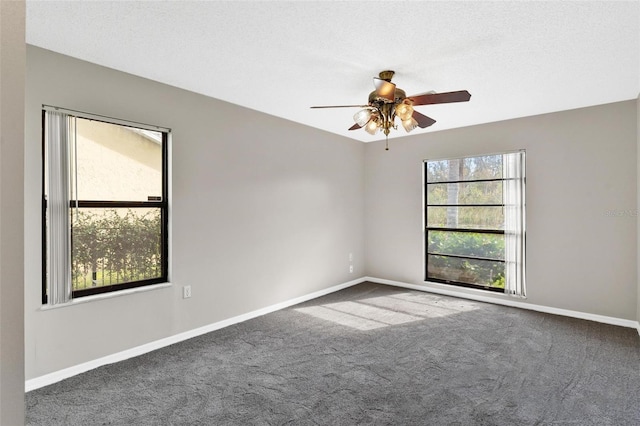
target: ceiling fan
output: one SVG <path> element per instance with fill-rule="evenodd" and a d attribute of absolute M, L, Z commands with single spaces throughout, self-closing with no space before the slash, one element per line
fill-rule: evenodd
<path fill-rule="evenodd" d="M 363 129 L 372 135 L 381 130 L 387 138 L 386 150 L 388 150 L 388 136 L 392 128 L 397 129 L 395 122 L 397 116 L 408 133 L 417 127 L 424 128 L 428 127 L 435 123 L 435 120 L 414 110 L 414 106 L 433 104 L 460 102 L 468 102 L 471 96 L 467 90 L 440 93 L 430 92 L 407 97 L 404 91 L 396 86 L 391 80 L 395 72 L 390 70 L 379 72 L 379 77 L 374 77 L 373 82 L 376 89 L 370 93 L 367 105 L 345 105 L 323 106 L 314 106 L 310 108 L 345 108 L 354 107 L 363 108 L 354 115 L 355 124 L 349 130 Z"/>

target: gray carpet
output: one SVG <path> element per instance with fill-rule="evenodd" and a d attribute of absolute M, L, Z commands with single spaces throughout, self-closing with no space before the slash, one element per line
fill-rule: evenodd
<path fill-rule="evenodd" d="M 31 425 L 497 425 L 640 425 L 640 341 L 637 330 L 373 284 L 365 283 L 318 299 L 242 323 L 123 362 L 106 366 L 26 394 L 27 422 Z"/>

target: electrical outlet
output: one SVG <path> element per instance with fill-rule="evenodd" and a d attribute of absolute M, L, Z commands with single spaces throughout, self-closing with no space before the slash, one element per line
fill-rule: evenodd
<path fill-rule="evenodd" d="M 353 265 L 350 265 L 349 268 L 349 273 L 353 273 L 354 270 Z"/>
<path fill-rule="evenodd" d="M 352 262 L 353 260 L 353 253 L 349 253 L 349 262 Z"/>
<path fill-rule="evenodd" d="M 189 285 L 183 287 L 183 299 L 190 298 L 191 298 L 191 286 Z"/>

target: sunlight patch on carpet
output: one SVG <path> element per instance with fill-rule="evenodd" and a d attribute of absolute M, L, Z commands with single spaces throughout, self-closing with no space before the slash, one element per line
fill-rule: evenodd
<path fill-rule="evenodd" d="M 314 306 L 295 309 L 295 311 L 309 315 L 319 319 L 333 322 L 337 324 L 364 331 L 380 328 L 388 326 L 387 324 L 371 319 L 333 309 L 328 305 L 323 306 Z"/>
<path fill-rule="evenodd" d="M 477 310 L 479 307 L 477 303 L 464 300 L 453 300 L 430 295 L 417 295 L 409 293 L 400 293 L 393 296 L 383 296 L 364 299 L 360 302 L 399 312 L 403 312 L 407 314 L 427 318 L 438 318 L 460 313 Z"/>
<path fill-rule="evenodd" d="M 360 330 L 370 330 L 395 325 L 399 325 L 431 318 L 438 318 L 466 311 L 478 309 L 477 305 L 467 303 L 452 305 L 436 299 L 403 298 L 401 294 L 392 296 L 385 296 L 363 299 L 359 301 L 347 301 L 299 308 L 294 311 Z"/>
<path fill-rule="evenodd" d="M 370 330 L 432 318 L 439 318 L 479 309 L 478 304 L 473 302 L 460 299 L 441 298 L 437 296 L 412 293 L 399 293 L 392 296 L 381 296 L 362 299 L 358 301 L 349 301 L 297 308 L 295 311 L 359 330 Z"/>

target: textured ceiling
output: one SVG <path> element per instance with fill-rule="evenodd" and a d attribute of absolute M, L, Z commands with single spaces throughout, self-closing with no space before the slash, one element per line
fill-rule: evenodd
<path fill-rule="evenodd" d="M 473 2 L 388 1 L 384 2 L 168 1 L 32 1 L 27 1 L 27 43 L 199 93 L 365 142 L 381 139 L 384 135 L 371 136 L 362 130 L 348 131 L 356 109 L 312 110 L 310 105 L 364 104 L 373 88 L 372 78 L 385 68 L 397 71 L 393 81 L 410 96 L 432 90 L 439 92 L 466 89 L 473 95 L 469 103 L 421 106 L 416 109 L 438 121 L 430 128 L 413 130 L 414 134 L 637 98 L 640 91 L 640 1 Z M 401 126 L 389 137 L 407 136 Z"/>

